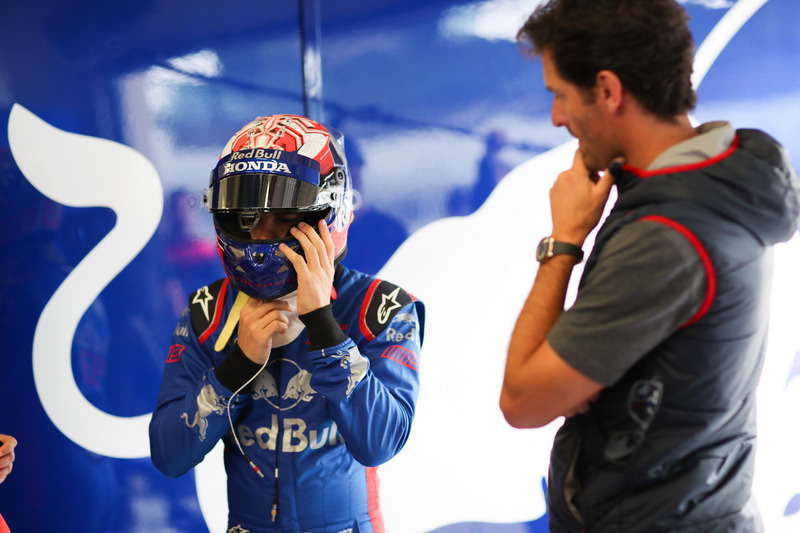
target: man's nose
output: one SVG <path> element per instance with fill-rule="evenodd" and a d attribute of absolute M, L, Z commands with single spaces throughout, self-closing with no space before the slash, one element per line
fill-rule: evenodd
<path fill-rule="evenodd" d="M 274 216 L 269 214 L 262 214 L 262 215 L 258 223 L 250 232 L 251 238 L 258 240 L 278 239 L 286 236 L 287 229 L 282 227 L 276 220 Z"/>
<path fill-rule="evenodd" d="M 559 106 L 554 99 L 551 109 L 551 120 L 554 126 L 559 127 L 566 125 L 566 118 L 560 106 Z"/>

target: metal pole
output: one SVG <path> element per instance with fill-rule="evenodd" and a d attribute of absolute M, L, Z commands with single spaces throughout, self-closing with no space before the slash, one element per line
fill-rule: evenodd
<path fill-rule="evenodd" d="M 324 111 L 322 97 L 322 75 L 320 45 L 321 26 L 320 21 L 318 0 L 298 0 L 299 8 L 303 93 L 303 107 L 305 116 L 319 122 L 324 122 Z"/>

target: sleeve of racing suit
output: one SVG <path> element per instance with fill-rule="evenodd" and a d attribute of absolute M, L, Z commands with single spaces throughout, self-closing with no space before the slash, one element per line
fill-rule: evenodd
<path fill-rule="evenodd" d="M 421 302 L 416 301 L 405 306 L 397 313 L 410 318 L 394 323 L 390 331 L 357 346 L 353 340 L 343 334 L 330 313 L 323 311 L 310 321 L 307 315 L 300 318 L 307 324 L 312 349 L 308 354 L 315 367 L 311 381 L 312 388 L 326 397 L 329 408 L 350 453 L 364 466 L 377 466 L 389 460 L 401 450 L 409 436 L 419 387 L 419 354 L 422 335 Z M 326 340 L 330 342 L 335 339 L 339 341 L 336 345 L 315 349 Z"/>
<path fill-rule="evenodd" d="M 201 345 L 191 326 L 187 309 L 182 316 L 174 333 L 156 405 L 149 427 L 151 458 L 154 465 L 167 476 L 178 477 L 196 466 L 230 429 L 227 408 L 232 392 L 221 384 L 213 369 L 216 363 L 210 352 Z M 247 396 L 238 395 L 231 405 L 231 418 L 235 420 Z M 225 356 L 220 354 L 220 363 Z"/>

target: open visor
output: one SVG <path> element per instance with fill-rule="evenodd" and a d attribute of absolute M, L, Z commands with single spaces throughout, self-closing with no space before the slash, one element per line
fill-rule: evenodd
<path fill-rule="evenodd" d="M 284 175 L 283 174 L 238 174 L 229 176 L 213 183 L 206 192 L 204 200 L 208 209 L 213 212 L 243 210 L 272 210 L 283 209 L 301 211 L 322 209 L 328 205 L 327 199 L 321 188 L 313 184 Z"/>

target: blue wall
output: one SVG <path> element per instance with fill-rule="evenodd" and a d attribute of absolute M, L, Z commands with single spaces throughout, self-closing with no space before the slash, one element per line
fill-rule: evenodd
<path fill-rule="evenodd" d="M 14 471 L 0 487 L 0 511 L 14 531 L 218 531 L 226 509 L 218 471 L 167 479 L 149 463 L 146 432 L 173 328 L 192 290 L 224 275 L 214 245 L 210 217 L 200 205 L 209 174 L 227 138 L 256 115 L 305 112 L 345 132 L 347 153 L 363 200 L 350 232 L 347 265 L 397 281 L 429 305 L 419 416 L 407 449 L 382 469 L 383 507 L 390 532 L 546 531 L 542 481 L 554 427 L 519 432 L 506 426 L 496 406 L 508 335 L 534 273 L 533 247 L 549 229 L 547 187 L 572 156 L 569 134 L 550 125 L 550 99 L 543 87 L 539 63 L 522 58 L 512 37 L 535 2 L 396 1 L 269 2 L 34 0 L 4 4 L 0 18 L 0 215 L 2 222 L 0 276 L 0 362 L 0 432 L 19 439 Z M 738 127 L 759 127 L 776 136 L 800 162 L 800 3 L 793 0 L 685 1 L 698 46 L 698 122 L 725 118 Z M 755 489 L 771 531 L 800 531 L 800 462 L 797 458 L 800 356 L 800 335 L 796 333 L 798 246 L 796 238 L 777 252 L 773 322 L 760 411 L 762 435 Z M 511 250 L 500 229 L 518 231 L 524 249 Z M 500 264 L 497 249 L 520 259 Z M 477 313 L 488 313 L 490 328 L 475 319 Z"/>

